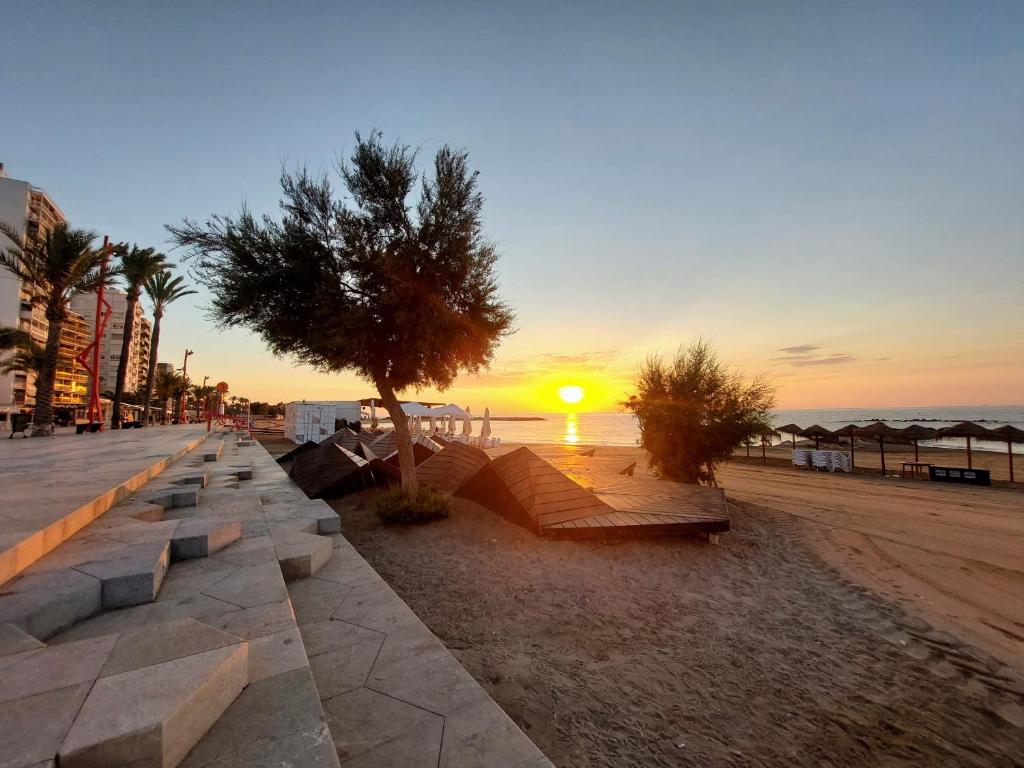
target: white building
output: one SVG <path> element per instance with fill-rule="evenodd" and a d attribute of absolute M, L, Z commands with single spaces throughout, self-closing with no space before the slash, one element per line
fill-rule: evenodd
<path fill-rule="evenodd" d="M 309 441 L 320 443 L 326 438 L 335 433 L 342 419 L 353 425 L 361 422 L 361 401 L 297 401 L 286 404 L 284 431 L 285 437 L 299 444 Z"/>
<path fill-rule="evenodd" d="M 114 391 L 123 340 L 127 306 L 127 294 L 121 291 L 106 289 L 104 295 L 112 310 L 100 346 L 99 385 L 100 392 Z M 135 305 L 133 335 L 124 387 L 125 392 L 133 392 L 144 384 L 147 376 L 152 327 L 145 315 L 140 301 Z M 83 317 L 91 327 L 95 327 L 96 293 L 82 294 L 72 300 L 71 309 Z"/>

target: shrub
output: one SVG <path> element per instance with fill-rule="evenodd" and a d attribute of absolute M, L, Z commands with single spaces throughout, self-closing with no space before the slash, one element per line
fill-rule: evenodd
<path fill-rule="evenodd" d="M 376 510 L 379 517 L 385 524 L 421 524 L 449 517 L 449 498 L 426 487 L 421 487 L 415 500 L 409 498 L 401 487 L 394 487 L 380 494 L 376 502 Z"/>
<path fill-rule="evenodd" d="M 685 348 L 681 348 L 672 362 L 666 362 L 652 354 L 640 370 L 636 384 L 637 393 L 622 404 L 636 415 L 641 433 L 640 443 L 648 455 L 651 468 L 662 477 L 683 482 L 715 484 L 715 468 L 731 456 L 734 449 L 748 439 L 758 437 L 771 429 L 771 410 L 774 404 L 774 387 L 763 375 L 746 384 L 739 373 L 729 371 L 706 342 L 698 341 Z"/>

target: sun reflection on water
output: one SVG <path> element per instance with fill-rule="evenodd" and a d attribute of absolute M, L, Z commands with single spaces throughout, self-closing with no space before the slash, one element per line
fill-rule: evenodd
<path fill-rule="evenodd" d="M 566 413 L 566 421 L 564 441 L 569 444 L 576 444 L 579 442 L 578 427 L 578 418 L 577 414 L 571 413 Z"/>

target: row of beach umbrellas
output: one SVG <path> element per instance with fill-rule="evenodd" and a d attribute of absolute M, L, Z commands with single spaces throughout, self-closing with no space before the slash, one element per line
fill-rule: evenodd
<path fill-rule="evenodd" d="M 919 460 L 918 442 L 922 440 L 949 438 L 965 438 L 968 468 L 972 468 L 972 438 L 1007 443 L 1010 479 L 1013 483 L 1013 464 L 1012 443 L 1024 443 L 1024 431 L 1009 424 L 992 430 L 968 420 L 952 426 L 937 429 L 914 424 L 902 429 L 897 429 L 880 421 L 864 426 L 851 424 L 836 430 L 828 430 L 817 424 L 804 429 L 794 424 L 788 424 L 777 428 L 772 434 L 792 434 L 794 447 L 797 437 L 813 438 L 817 450 L 822 439 L 831 440 L 844 437 L 849 439 L 852 465 L 854 458 L 854 437 L 878 438 L 881 461 L 881 472 L 885 474 L 885 441 L 905 440 L 914 444 L 915 462 Z"/>

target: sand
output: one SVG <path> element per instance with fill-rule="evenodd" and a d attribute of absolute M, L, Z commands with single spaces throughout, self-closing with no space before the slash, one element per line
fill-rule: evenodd
<path fill-rule="evenodd" d="M 907 489 L 897 481 L 815 475 L 788 470 L 730 466 L 721 475 L 733 503 L 734 529 L 717 547 L 686 539 L 608 543 L 545 541 L 473 503 L 456 499 L 451 519 L 422 527 L 385 528 L 376 520 L 367 498 L 338 500 L 345 535 L 558 766 L 793 765 L 1021 765 L 1024 753 L 1024 677 L 1015 663 L 1021 646 L 995 631 L 984 649 L 957 623 L 949 631 L 926 618 L 936 605 L 897 578 L 880 556 L 849 557 L 852 547 L 835 528 L 884 542 L 902 534 L 905 548 L 928 553 L 938 548 L 977 565 L 971 577 L 987 588 L 995 568 L 1012 586 L 1019 577 L 1021 516 L 1011 517 L 1021 495 L 992 489 L 928 488 L 923 482 Z M 1024 620 L 1010 599 L 976 607 L 974 630 L 985 616 L 995 624 Z M 900 552 L 901 558 L 928 558 L 925 554 Z M 747 499 L 763 495 L 764 507 Z M 873 578 L 855 578 L 859 568 Z"/>
<path fill-rule="evenodd" d="M 731 501 L 734 528 L 717 547 L 686 538 L 608 543 L 544 541 L 476 504 L 456 499 L 451 519 L 420 527 L 384 528 L 372 513 L 372 494 L 335 501 L 347 537 L 558 766 L 1024 765 L 1024 663 L 1022 659 L 1024 495 L 1008 490 L 934 486 L 929 483 L 839 476 L 732 463 L 720 475 Z M 598 449 L 599 455 L 638 453 L 635 449 Z"/>

